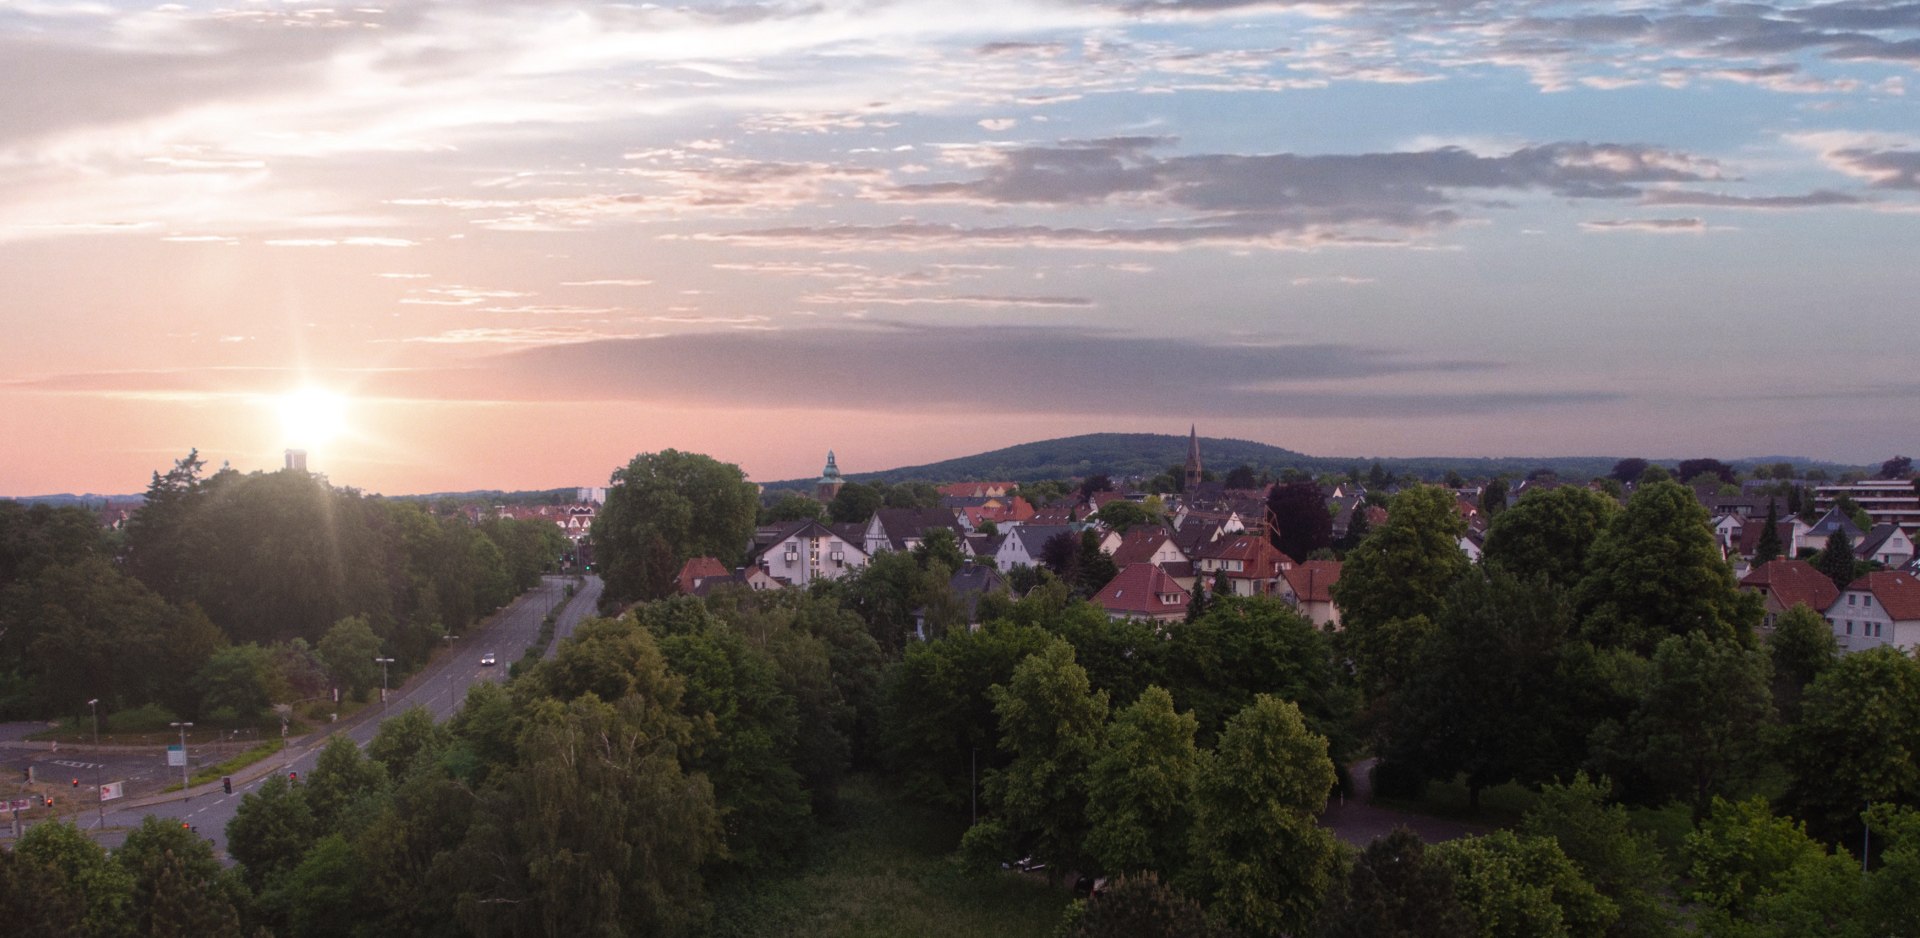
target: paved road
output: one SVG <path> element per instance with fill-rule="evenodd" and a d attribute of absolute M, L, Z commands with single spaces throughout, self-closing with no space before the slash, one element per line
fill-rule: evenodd
<path fill-rule="evenodd" d="M 1386 836 L 1398 827 L 1407 826 L 1425 842 L 1434 843 L 1490 832 L 1491 828 L 1482 824 L 1413 813 L 1372 803 L 1371 770 L 1376 760 L 1369 758 L 1349 766 L 1355 792 L 1345 799 L 1336 796 L 1320 817 L 1320 823 L 1345 842 L 1363 848 L 1377 838 Z"/>
<path fill-rule="evenodd" d="M 554 644 L 547 649 L 548 658 L 579 621 L 593 614 L 603 585 L 597 577 L 588 577 L 571 601 L 563 597 L 568 578 L 550 577 L 453 643 L 451 649 L 391 693 L 384 709 L 375 704 L 339 731 L 363 747 L 377 733 L 381 721 L 418 705 L 426 707 L 437 721 L 449 718 L 463 702 L 469 687 L 481 681 L 505 682 L 507 669 L 537 637 L 541 622 L 549 611 L 559 608 Z M 105 812 L 105 830 L 97 837 L 104 846 L 115 847 L 124 839 L 124 831 L 149 815 L 185 821 L 214 843 L 216 851 L 224 857 L 226 828 L 243 796 L 272 774 L 311 772 L 317 755 L 331 734 L 319 730 L 291 744 L 287 752 L 235 776 L 234 792 L 228 796 L 217 781 L 194 789 L 186 799 L 143 805 L 136 798 L 129 807 Z M 118 763 L 124 754 L 62 753 L 57 757 L 74 761 Z M 81 826 L 90 829 L 101 826 L 97 805 L 89 794 Z M 134 757 L 167 772 L 163 753 L 150 750 Z M 53 768 L 51 753 L 39 753 L 37 773 L 44 779 Z M 499 664 L 489 667 L 479 664 L 484 653 L 494 653 Z M 82 788 L 92 785 L 90 774 L 81 773 Z"/>

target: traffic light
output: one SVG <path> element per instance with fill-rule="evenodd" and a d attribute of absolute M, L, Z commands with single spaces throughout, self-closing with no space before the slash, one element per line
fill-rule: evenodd
<path fill-rule="evenodd" d="M 222 780 L 223 789 L 226 794 L 231 794 L 233 790 L 231 777 L 223 777 Z"/>
<path fill-rule="evenodd" d="M 298 782 L 298 777 L 297 772 L 289 771 L 288 776 L 290 782 Z"/>
<path fill-rule="evenodd" d="M 72 787 L 77 788 L 79 787 L 79 782 L 77 778 L 78 777 L 74 777 L 71 782 Z"/>
<path fill-rule="evenodd" d="M 186 821 L 182 821 L 180 825 L 182 829 L 191 829 L 191 825 Z"/>
<path fill-rule="evenodd" d="M 50 796 L 44 796 L 44 807 L 52 807 L 54 804 L 54 799 Z"/>

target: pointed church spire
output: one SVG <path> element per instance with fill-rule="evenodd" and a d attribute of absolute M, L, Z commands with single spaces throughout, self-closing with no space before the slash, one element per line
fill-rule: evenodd
<path fill-rule="evenodd" d="M 1190 425 L 1189 450 L 1185 467 L 1184 490 L 1189 493 L 1194 492 L 1200 484 L 1203 475 L 1199 444 L 1197 436 L 1197 425 Z"/>

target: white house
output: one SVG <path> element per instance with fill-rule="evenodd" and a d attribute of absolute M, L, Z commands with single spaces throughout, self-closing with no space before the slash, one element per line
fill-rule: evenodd
<path fill-rule="evenodd" d="M 1066 525 L 1031 525 L 1023 524 L 1008 528 L 993 559 L 995 567 L 1004 573 L 1019 565 L 1038 566 L 1045 543 L 1051 538 L 1063 533 L 1073 534 L 1073 527 Z"/>
<path fill-rule="evenodd" d="M 869 556 L 862 546 L 845 538 L 816 521 L 804 520 L 774 526 L 757 533 L 753 550 L 748 559 L 748 565 L 763 570 L 769 575 L 790 585 L 803 587 L 818 579 L 837 579 L 867 565 Z"/>
<path fill-rule="evenodd" d="M 1884 645 L 1892 645 L 1910 652 L 1920 645 L 1920 578 L 1904 572 L 1878 571 L 1857 579 L 1844 590 L 1824 613 L 1844 654 Z"/>
<path fill-rule="evenodd" d="M 1856 553 L 1860 558 L 1875 561 L 1891 568 L 1903 567 L 1913 559 L 1915 555 L 1914 540 L 1901 528 L 1891 524 L 1880 524 L 1874 526 L 1856 548 Z"/>

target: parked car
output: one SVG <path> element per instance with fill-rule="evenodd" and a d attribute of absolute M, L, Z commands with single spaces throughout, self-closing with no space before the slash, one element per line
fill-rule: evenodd
<path fill-rule="evenodd" d="M 494 653 L 489 652 L 482 655 L 479 663 L 483 666 L 494 666 L 496 663 L 496 658 Z"/>

